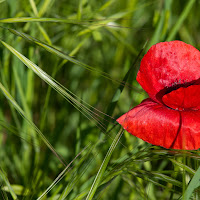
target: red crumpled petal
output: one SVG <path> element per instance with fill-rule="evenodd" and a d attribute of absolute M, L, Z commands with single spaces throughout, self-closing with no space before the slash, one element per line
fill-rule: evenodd
<path fill-rule="evenodd" d="M 173 41 L 169 42 L 163 42 L 152 46 L 147 53 L 143 58 L 141 62 L 140 69 L 137 76 L 137 80 L 144 90 L 148 93 L 149 97 L 158 102 L 160 100 L 156 96 L 156 94 L 165 88 L 174 86 L 178 84 L 184 84 L 196 80 L 200 78 L 200 53 L 197 49 L 190 45 L 180 41 Z"/>
<path fill-rule="evenodd" d="M 163 103 L 171 108 L 178 110 L 186 110 L 190 109 L 192 110 L 196 110 L 200 109 L 200 85 L 192 85 L 188 87 L 185 87 L 187 88 L 182 87 L 167 94 L 162 97 L 162 99 Z"/>
<path fill-rule="evenodd" d="M 150 99 L 146 99 L 140 104 L 123 115 L 116 121 L 123 126 L 123 128 L 133 135 L 149 143 L 167 148 L 192 150 L 200 148 L 200 111 L 177 111 L 169 108 L 165 106 Z"/>

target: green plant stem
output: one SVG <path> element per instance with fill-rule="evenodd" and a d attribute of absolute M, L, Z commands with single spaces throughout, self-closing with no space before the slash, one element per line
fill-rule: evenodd
<path fill-rule="evenodd" d="M 182 24 L 188 15 L 192 7 L 195 2 L 195 0 L 190 0 L 181 14 L 178 20 L 177 21 L 177 22 L 172 29 L 167 39 L 166 40 L 166 41 L 170 41 L 173 40 L 176 34 L 180 28 Z"/>
<path fill-rule="evenodd" d="M 93 197 L 98 187 L 103 175 L 105 171 L 112 154 L 116 146 L 117 145 L 120 138 L 123 133 L 123 129 L 121 128 L 119 132 L 116 136 L 111 145 L 105 157 L 97 174 L 93 183 L 86 199 L 87 200 L 91 200 Z"/>

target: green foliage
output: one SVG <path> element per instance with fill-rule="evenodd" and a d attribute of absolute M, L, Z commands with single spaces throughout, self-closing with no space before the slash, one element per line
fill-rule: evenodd
<path fill-rule="evenodd" d="M 199 182 L 199 169 L 200 151 L 173 151 L 153 146 L 142 141 L 125 132 L 121 135 L 120 127 L 114 120 L 119 116 L 141 102 L 147 96 L 135 80 L 141 58 L 151 45 L 162 41 L 178 39 L 191 44 L 199 48 L 199 2 L 194 0 L 183 1 L 179 0 L 160 1 L 156 0 L 110 0 L 106 1 L 70 0 L 28 0 L 0 0 L 0 123 L 0 199 L 45 199 L 54 200 L 69 199 L 73 200 L 84 199 L 148 199 L 152 200 L 161 199 L 200 199 Z"/>

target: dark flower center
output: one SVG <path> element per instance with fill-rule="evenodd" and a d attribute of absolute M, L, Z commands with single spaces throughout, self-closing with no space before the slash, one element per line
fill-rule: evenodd
<path fill-rule="evenodd" d="M 200 108 L 200 85 L 191 85 L 187 87 L 181 87 L 170 92 L 162 96 L 162 102 L 167 106 L 175 110 L 183 111 L 186 110 L 199 110 Z"/>

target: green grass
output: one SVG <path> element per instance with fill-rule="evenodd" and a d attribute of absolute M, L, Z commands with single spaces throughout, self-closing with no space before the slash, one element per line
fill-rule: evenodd
<path fill-rule="evenodd" d="M 181 40 L 194 46 L 200 48 L 199 2 L 194 0 L 169 0 L 165 1 L 153 0 L 110 0 L 106 1 L 70 0 L 66 1 L 44 0 L 18 0 L 1 0 L 0 5 L 0 129 L 0 199 L 42 199 L 55 200 L 68 199 L 72 200 L 85 199 L 120 199 L 139 200 L 147 199 L 152 200 L 163 199 L 200 199 L 199 182 L 199 169 L 200 151 L 178 151 L 165 149 L 151 145 L 121 130 L 115 119 L 143 100 L 147 96 L 136 81 L 136 77 L 140 62 L 145 52 L 154 44 L 162 41 Z"/>

